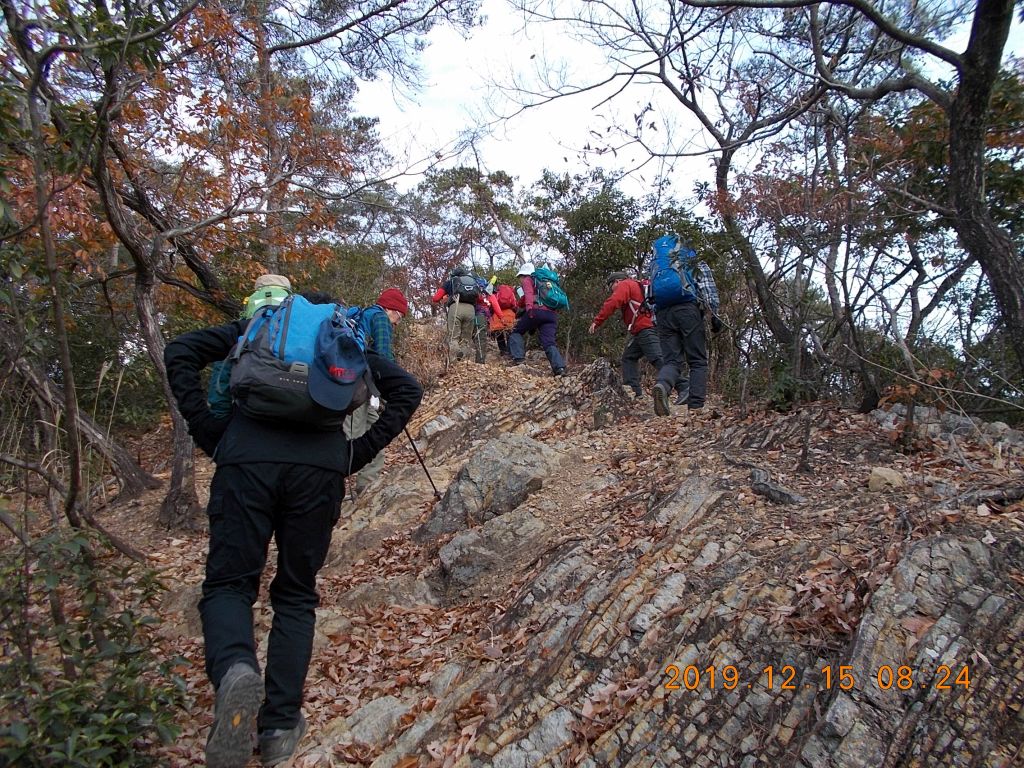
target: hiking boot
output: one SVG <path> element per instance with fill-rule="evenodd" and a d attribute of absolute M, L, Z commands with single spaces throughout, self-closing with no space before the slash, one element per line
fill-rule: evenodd
<path fill-rule="evenodd" d="M 298 724 L 291 729 L 275 729 L 262 732 L 259 736 L 259 743 L 260 761 L 263 766 L 275 766 L 286 761 L 293 756 L 299 743 L 306 732 L 308 726 L 305 719 L 301 714 Z"/>
<path fill-rule="evenodd" d="M 660 382 L 655 384 L 653 390 L 654 410 L 657 416 L 668 416 L 670 412 L 668 397 L 668 389 Z"/>
<path fill-rule="evenodd" d="M 562 377 L 566 375 L 566 370 L 563 366 L 563 368 L 558 368 L 553 371 L 553 375 L 556 377 Z"/>
<path fill-rule="evenodd" d="M 686 405 L 688 401 L 689 397 L 689 389 L 684 389 L 686 390 L 679 391 L 677 399 L 675 401 L 675 405 L 680 406 Z"/>
<path fill-rule="evenodd" d="M 264 686 L 262 677 L 246 662 L 235 662 L 223 677 L 216 693 L 214 721 L 208 739 L 206 750 L 206 765 L 210 768 L 244 768 L 253 753 L 253 738 L 256 732 L 256 719 L 264 697 Z"/>
<path fill-rule="evenodd" d="M 510 363 L 510 365 L 514 366 L 518 366 L 524 364 L 525 360 L 523 359 L 512 359 Z"/>

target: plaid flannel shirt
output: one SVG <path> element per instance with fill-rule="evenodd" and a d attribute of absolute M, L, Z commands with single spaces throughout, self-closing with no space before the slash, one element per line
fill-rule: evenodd
<path fill-rule="evenodd" d="M 378 312 L 372 312 L 369 321 L 369 333 L 368 346 L 377 354 L 393 362 L 395 358 L 392 343 L 393 332 L 391 323 L 386 311 L 382 309 Z"/>
<path fill-rule="evenodd" d="M 694 277 L 699 298 L 709 310 L 710 309 L 713 315 L 717 315 L 720 304 L 720 299 L 712 272 L 709 266 L 704 261 L 698 262 Z"/>

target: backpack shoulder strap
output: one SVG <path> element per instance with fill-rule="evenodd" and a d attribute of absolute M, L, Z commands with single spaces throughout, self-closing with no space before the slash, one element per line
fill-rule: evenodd
<path fill-rule="evenodd" d="M 228 358 L 231 362 L 235 362 L 249 345 L 252 337 L 258 326 L 264 322 L 273 309 L 264 309 L 255 313 L 249 320 L 240 338 L 229 352 Z"/>
<path fill-rule="evenodd" d="M 678 273 L 683 289 L 690 292 L 695 296 L 699 297 L 695 280 L 689 267 L 685 265 L 680 257 L 681 251 L 678 250 L 672 254 L 670 263 L 673 269 Z M 690 251 L 690 256 L 695 256 L 694 252 Z"/>

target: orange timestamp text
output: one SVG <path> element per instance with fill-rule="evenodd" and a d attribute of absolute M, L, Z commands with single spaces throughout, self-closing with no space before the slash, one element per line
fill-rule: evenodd
<path fill-rule="evenodd" d="M 708 666 L 668 664 L 665 670 L 666 679 L 663 686 L 667 690 L 697 690 L 701 688 L 733 690 L 739 687 L 754 688 L 760 686 L 772 691 L 795 691 L 802 687 L 850 690 L 858 685 L 852 665 L 827 665 L 819 669 L 820 677 L 813 682 L 806 681 L 797 668 L 791 665 L 768 665 L 754 674 L 744 674 L 736 665 Z M 940 665 L 931 672 L 917 670 L 907 665 L 881 665 L 868 676 L 867 684 L 886 691 L 929 688 L 941 691 L 950 691 L 956 688 L 970 689 L 970 669 L 966 664 L 958 669 L 947 665 Z"/>

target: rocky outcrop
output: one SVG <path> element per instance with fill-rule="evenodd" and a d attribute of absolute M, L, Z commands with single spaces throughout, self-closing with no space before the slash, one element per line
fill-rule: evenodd
<path fill-rule="evenodd" d="M 978 418 L 947 410 L 941 411 L 933 407 L 917 406 L 911 412 L 905 405 L 896 403 L 886 409 L 875 409 L 870 415 L 884 430 L 898 430 L 905 424 L 908 418 L 912 418 L 915 428 L 919 433 L 928 437 L 942 439 L 971 437 L 979 439 L 986 445 L 1003 445 L 1007 450 L 1019 455 L 1024 454 L 1024 432 L 1012 428 L 1002 421 L 986 422 Z"/>
<path fill-rule="evenodd" d="M 993 563 L 993 553 L 978 540 L 940 536 L 919 542 L 903 557 L 893 574 L 875 594 L 846 661 L 853 685 L 847 690 L 839 689 L 802 750 L 800 764 L 812 768 L 863 765 L 903 765 L 952 766 L 973 764 L 1012 765 L 1021 758 L 1024 741 L 1024 641 L 1024 618 L 1019 595 L 1005 583 L 1006 574 Z"/>
<path fill-rule="evenodd" d="M 538 441 L 519 435 L 511 435 L 498 440 L 491 440 L 474 450 L 427 521 L 415 535 L 422 540 L 461 530 L 469 526 L 485 522 L 517 508 L 533 493 L 541 489 L 545 480 L 559 460 L 559 454 Z"/>
<path fill-rule="evenodd" d="M 356 675 L 355 693 L 316 700 L 333 714 L 315 724 L 303 767 L 368 763 L 376 768 L 419 765 L 484 766 L 796 766 L 800 767 L 1019 765 L 1024 734 L 1024 524 L 1018 501 L 1024 466 L 969 435 L 960 440 L 974 463 L 1003 458 L 1002 469 L 977 474 L 946 454 L 926 460 L 900 454 L 875 420 L 816 407 L 793 415 L 707 413 L 701 422 L 652 417 L 648 405 L 625 400 L 606 363 L 562 379 L 511 380 L 502 398 L 481 388 L 455 388 L 431 396 L 414 432 L 433 473 L 445 478 L 446 497 L 435 504 L 408 464 L 389 467 L 386 480 L 419 485 L 376 495 L 336 537 L 337 558 L 330 570 L 320 625 L 329 627 L 316 667 L 335 686 Z M 456 441 L 446 419 L 491 427 Z M 380 671 L 367 673 L 373 651 Z"/>

